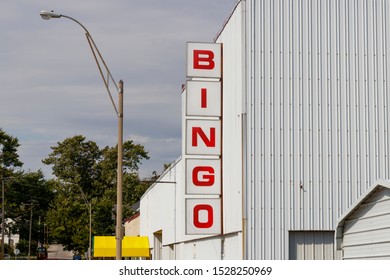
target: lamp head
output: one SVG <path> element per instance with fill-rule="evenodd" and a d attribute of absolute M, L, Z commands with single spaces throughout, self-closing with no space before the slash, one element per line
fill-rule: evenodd
<path fill-rule="evenodd" d="M 42 10 L 40 13 L 40 14 L 42 18 L 43 19 L 48 20 L 52 18 L 60 18 L 61 16 L 60 14 L 56 14 L 52 9 L 52 11 L 48 11 Z"/>

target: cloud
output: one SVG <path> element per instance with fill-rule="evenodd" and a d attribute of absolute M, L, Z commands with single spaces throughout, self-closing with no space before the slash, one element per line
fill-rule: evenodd
<path fill-rule="evenodd" d="M 52 145 L 74 135 L 81 134 L 103 146 L 116 144 L 117 118 L 101 80 L 83 31 L 76 23 L 65 19 L 42 20 L 39 15 L 41 9 L 50 9 L 74 17 L 84 24 L 91 33 L 115 79 L 124 81 L 124 136 L 144 145 L 152 158 L 141 166 L 141 174 L 145 175 L 162 169 L 163 164 L 174 161 L 181 154 L 181 84 L 185 83 L 186 41 L 212 41 L 233 8 L 235 0 L 147 0 L 139 1 L 119 0 L 115 1 L 97 0 L 76 1 L 44 0 L 31 1 L 27 0 L 13 1 L 0 0 L 2 15 L 0 19 L 0 126 L 8 133 L 19 138 L 21 145 L 19 152 L 25 168 L 33 170 L 44 169 L 46 175 L 50 177 L 50 170 L 40 162 L 49 154 Z M 116 102 L 117 94 L 113 91 L 113 97 Z"/>

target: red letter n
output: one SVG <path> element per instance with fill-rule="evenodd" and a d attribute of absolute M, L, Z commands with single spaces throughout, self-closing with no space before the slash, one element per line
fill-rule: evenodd
<path fill-rule="evenodd" d="M 193 147 L 197 147 L 198 145 L 198 137 L 196 136 L 200 135 L 199 136 L 207 147 L 216 147 L 216 129 L 213 127 L 210 128 L 210 137 L 208 138 L 204 131 L 203 131 L 201 127 L 193 127 L 192 130 L 192 145 Z"/>

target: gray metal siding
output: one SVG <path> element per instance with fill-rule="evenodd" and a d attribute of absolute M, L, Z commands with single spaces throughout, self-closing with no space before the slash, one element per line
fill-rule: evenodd
<path fill-rule="evenodd" d="M 390 259 L 390 189 L 386 188 L 379 188 L 376 192 L 369 197 L 362 205 L 347 218 L 344 224 L 343 239 L 343 259 Z"/>
<path fill-rule="evenodd" d="M 246 66 L 245 108 L 247 115 L 246 127 L 247 135 L 245 146 L 245 216 L 247 220 L 245 241 L 246 259 L 289 259 L 288 231 L 334 230 L 337 220 L 365 191 L 376 179 L 388 179 L 390 175 L 389 95 L 390 37 L 390 2 L 383 0 L 317 0 L 245 0 Z"/>

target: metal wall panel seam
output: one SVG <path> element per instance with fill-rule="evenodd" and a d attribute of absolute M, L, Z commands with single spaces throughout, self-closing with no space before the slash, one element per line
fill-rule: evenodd
<path fill-rule="evenodd" d="M 373 137 L 370 135 L 373 135 L 373 118 L 370 113 L 374 111 L 373 104 L 373 94 L 369 94 L 373 92 L 372 83 L 373 67 L 373 63 L 370 58 L 372 57 L 373 30 L 372 23 L 372 6 L 370 5 L 371 1 L 366 1 L 366 26 L 367 30 L 366 50 L 366 62 L 367 72 L 366 76 L 367 98 L 367 134 L 368 142 L 367 140 L 368 148 L 368 159 L 369 165 L 368 176 L 368 180 L 367 185 L 369 185 L 372 180 L 374 180 L 373 174 L 375 171 L 375 161 L 371 155 L 375 155 L 375 142 L 373 142 Z"/>
<path fill-rule="evenodd" d="M 330 54 L 331 50 L 331 38 L 332 22 L 330 10 L 331 6 L 330 2 L 323 3 L 326 7 L 325 12 L 326 10 L 326 31 L 325 35 L 326 39 L 326 47 L 325 52 L 326 60 L 326 82 L 327 102 L 326 100 L 327 108 L 327 158 L 328 162 L 327 195 L 326 194 L 327 202 L 327 211 L 330 218 L 329 220 L 334 217 L 334 213 L 333 209 L 335 209 L 334 205 L 333 194 L 332 190 L 334 185 L 333 180 L 334 176 L 332 175 L 334 174 L 333 170 L 334 166 L 332 163 L 332 128 L 332 101 L 331 92 L 332 94 L 331 85 L 331 58 Z"/>
<path fill-rule="evenodd" d="M 378 103 L 378 85 L 377 81 L 378 75 L 377 46 L 377 35 L 376 14 L 376 5 L 377 1 L 372 1 L 372 7 L 373 11 L 372 12 L 373 39 L 372 43 L 373 67 L 373 98 L 373 126 L 372 131 L 373 129 L 374 143 L 375 143 L 374 148 L 374 155 L 375 167 L 374 177 L 375 179 L 380 176 L 379 153 L 379 137 L 378 133 L 379 127 L 379 121 L 378 116 L 379 112 Z"/>
<path fill-rule="evenodd" d="M 318 83 L 317 81 L 318 105 L 318 141 L 318 173 L 319 179 L 318 202 L 318 206 L 320 210 L 319 217 L 319 228 L 326 228 L 326 216 L 327 218 L 326 204 L 324 198 L 324 190 L 326 189 L 327 183 L 325 179 L 326 177 L 327 168 L 326 145 L 324 144 L 325 126 L 325 119 L 324 115 L 326 111 L 326 102 L 324 102 L 326 95 L 324 89 L 324 80 L 327 80 L 323 77 L 322 64 L 322 56 L 323 52 L 322 48 L 323 44 L 322 40 L 323 32 L 322 30 L 323 26 L 323 17 L 321 12 L 322 6 L 321 7 L 322 2 L 318 2 L 316 7 L 315 14 L 317 20 L 316 39 L 316 52 L 317 62 L 316 66 L 317 70 L 317 75 Z"/>
<path fill-rule="evenodd" d="M 349 109 L 348 102 L 348 94 L 349 86 L 347 81 L 348 68 L 347 57 L 346 55 L 348 51 L 348 28 L 345 15 L 346 13 L 346 1 L 340 1 L 340 22 L 339 59 L 339 88 L 340 90 L 339 95 L 340 105 L 339 103 L 340 117 L 340 126 L 339 130 L 340 134 L 340 153 L 341 157 L 340 170 L 340 191 L 342 195 L 341 200 L 341 208 L 343 213 L 348 207 L 348 197 L 350 186 L 348 174 L 350 164 L 348 156 L 349 141 L 348 120 Z"/>
<path fill-rule="evenodd" d="M 256 252 L 259 242 L 257 235 L 257 231 L 258 223 L 256 219 L 258 210 L 255 204 L 257 200 L 256 183 L 257 183 L 256 170 L 258 165 L 257 160 L 256 154 L 258 153 L 256 147 L 257 147 L 256 143 L 257 139 L 255 136 L 256 126 L 255 119 L 257 115 L 255 111 L 255 103 L 256 97 L 255 93 L 257 88 L 255 76 L 258 72 L 257 65 L 258 55 L 255 50 L 256 50 L 255 46 L 257 45 L 257 34 L 253 29 L 253 35 L 251 43 L 251 51 L 253 56 L 252 75 L 252 87 L 250 92 L 251 96 L 251 134 L 251 154 L 252 160 L 251 175 L 251 179 L 252 211 L 252 224 L 253 245 L 254 257 L 257 258 Z M 252 12 L 251 17 L 251 26 L 255 27 L 259 17 L 252 16 L 252 14 L 255 15 L 256 13 L 255 7 L 253 7 L 251 11 Z M 252 3 L 254 5 L 257 3 Z"/>
<path fill-rule="evenodd" d="M 263 53 L 265 61 L 264 74 L 264 93 L 263 91 L 264 101 L 265 115 L 264 136 L 266 145 L 264 152 L 266 161 L 264 163 L 267 169 L 266 178 L 264 185 L 264 197 L 266 208 L 269 212 L 265 213 L 267 218 L 268 218 L 265 231 L 269 236 L 269 240 L 271 241 L 273 237 L 271 231 L 273 216 L 273 212 L 272 189 L 276 187 L 273 180 L 274 162 L 274 149 L 275 145 L 274 128 L 274 102 L 275 94 L 273 78 L 274 72 L 274 64 L 275 58 L 273 52 L 273 48 L 275 29 L 273 19 L 273 7 L 274 1 L 266 0 L 267 6 L 265 7 L 266 11 L 265 16 L 269 24 L 265 25 L 267 32 L 265 33 L 264 44 L 264 51 Z"/>
<path fill-rule="evenodd" d="M 293 45 L 292 41 L 293 28 L 291 12 L 292 12 L 291 1 L 289 1 L 289 10 L 288 8 L 289 16 L 289 23 L 288 36 L 289 34 L 288 43 L 288 51 L 289 49 L 288 58 L 288 63 L 289 91 L 289 121 L 289 167 L 289 171 L 290 175 L 289 180 L 288 197 L 289 205 L 288 210 L 289 214 L 288 225 L 288 229 L 292 229 L 294 224 L 294 217 L 293 213 L 294 205 L 294 196 L 295 192 L 294 190 L 295 184 L 295 180 L 294 173 L 295 175 L 294 164 L 294 150 L 295 146 L 294 137 L 294 128 L 293 93 L 293 58 L 292 53 Z"/>
<path fill-rule="evenodd" d="M 319 53 L 319 40 L 320 36 L 319 29 L 321 17 L 318 14 L 318 2 L 312 2 L 312 25 L 313 23 L 312 33 L 314 34 L 312 51 L 313 63 L 313 79 L 312 77 L 314 98 L 313 99 L 313 109 L 315 113 L 313 123 L 313 135 L 315 136 L 313 139 L 313 150 L 314 176 L 315 180 L 314 189 L 314 195 L 313 202 L 316 206 L 317 212 L 314 222 L 315 222 L 314 228 L 317 229 L 323 228 L 323 210 L 321 190 L 323 189 L 322 174 L 322 147 L 321 143 L 322 129 L 322 115 L 321 94 L 322 96 L 321 87 L 321 83 L 319 65 L 320 56 Z"/>
<path fill-rule="evenodd" d="M 329 227 L 329 220 L 332 215 L 331 200 L 330 198 L 331 194 L 330 190 L 331 186 L 331 167 L 332 169 L 330 150 L 330 123 L 329 82 L 329 33 L 329 14 L 328 3 L 322 0 L 319 13 L 321 18 L 321 39 L 320 44 L 321 66 L 324 65 L 321 69 L 322 89 L 323 117 L 323 129 L 324 133 L 322 145 L 324 150 L 323 154 L 324 170 L 325 168 L 323 181 L 324 187 L 322 193 L 323 198 L 324 220 L 328 229 Z"/>
<path fill-rule="evenodd" d="M 242 82 L 240 91 L 242 100 L 241 105 L 242 116 L 241 120 L 242 136 L 241 140 L 242 144 L 241 148 L 242 158 L 242 203 L 241 207 L 242 215 L 242 254 L 241 258 L 244 260 L 248 260 L 250 255 L 249 250 L 250 245 L 248 225 L 250 224 L 248 219 L 249 217 L 248 212 L 250 208 L 248 201 L 249 186 L 248 179 L 248 170 L 249 166 L 248 157 L 248 136 L 250 129 L 248 129 L 248 92 L 249 88 L 247 79 L 250 77 L 248 69 L 248 62 L 247 58 L 248 54 L 248 29 L 249 29 L 246 5 L 245 1 L 241 1 L 241 23 L 240 23 L 242 35 L 241 48 L 242 46 L 241 58 L 243 70 L 241 74 L 241 78 Z"/>
<path fill-rule="evenodd" d="M 384 113 L 385 109 L 382 104 L 385 104 L 385 96 L 383 84 L 383 55 L 384 51 L 383 46 L 383 33 L 382 28 L 383 24 L 383 13 L 381 12 L 383 9 L 382 1 L 378 1 L 376 4 L 376 17 L 377 51 L 376 55 L 377 67 L 377 79 L 378 97 L 377 101 L 378 111 L 378 125 L 379 129 L 378 136 L 378 161 L 380 173 L 377 179 L 384 178 L 386 172 L 385 163 L 385 139 L 384 135 L 385 125 L 385 117 Z"/>
<path fill-rule="evenodd" d="M 389 71 L 388 73 L 387 65 L 389 65 L 389 58 L 390 58 L 387 54 L 387 50 L 389 50 L 390 45 L 388 41 L 390 36 L 387 36 L 388 32 L 388 23 L 387 16 L 385 16 L 389 14 L 388 8 L 390 5 L 387 5 L 387 1 L 384 0 L 383 3 L 383 36 L 384 38 L 383 43 L 383 47 L 384 51 L 383 58 L 385 62 L 384 65 L 384 82 L 383 80 L 385 92 L 384 94 L 385 98 L 385 137 L 386 141 L 385 148 L 385 160 L 386 158 L 385 164 L 388 168 L 385 168 L 385 177 L 386 179 L 390 178 L 389 170 L 390 162 L 390 155 L 389 157 L 390 149 L 390 143 L 388 135 L 390 131 L 389 124 L 389 106 L 390 106 L 388 94 L 388 77 Z"/>
<path fill-rule="evenodd" d="M 274 185 L 270 190 L 271 212 L 272 219 L 271 220 L 270 230 L 271 240 L 276 243 L 275 248 L 271 250 L 271 258 L 275 259 L 275 258 L 280 250 L 280 241 L 278 238 L 278 230 L 275 228 L 280 228 L 279 219 L 279 215 L 278 214 L 280 210 L 278 203 L 281 196 L 280 187 L 280 176 L 279 172 L 280 168 L 279 156 L 280 140 L 280 124 L 279 119 L 281 115 L 279 110 L 280 90 L 278 86 L 279 84 L 279 49 L 278 38 L 280 31 L 278 12 L 278 7 L 279 1 L 271 1 L 271 18 L 273 29 L 271 29 L 272 33 L 271 53 L 272 57 L 271 84 L 271 117 L 271 123 L 272 133 L 274 141 L 271 140 L 272 151 L 271 156 L 272 163 L 271 170 L 271 186 Z"/>
<path fill-rule="evenodd" d="M 268 29 L 270 24 L 268 24 L 269 9 L 268 5 L 270 0 L 264 0 L 262 3 L 262 9 L 260 13 L 262 16 L 262 33 L 260 36 L 260 47 L 261 59 L 260 64 L 261 72 L 259 73 L 261 78 L 259 87 L 260 103 L 261 117 L 259 121 L 261 128 L 260 132 L 261 138 L 261 163 L 262 177 L 260 178 L 261 184 L 260 183 L 261 188 L 260 192 L 261 224 L 260 233 L 261 237 L 262 259 L 269 254 L 269 250 L 270 242 L 267 242 L 268 235 L 266 231 L 269 227 L 268 200 L 266 199 L 267 187 L 269 187 L 269 161 L 270 140 L 267 136 L 269 122 L 268 121 L 269 112 L 268 99 L 269 95 L 265 94 L 268 92 L 268 84 L 266 81 L 266 75 L 268 75 L 269 60 L 270 58 L 267 50 L 267 44 L 269 41 L 269 31 Z"/>
<path fill-rule="evenodd" d="M 310 50 L 310 31 L 308 7 L 308 2 L 302 0 L 301 13 L 302 18 L 301 21 L 302 34 L 301 38 L 302 42 L 301 43 L 302 75 L 301 79 L 302 87 L 302 106 L 303 110 L 302 114 L 303 128 L 302 126 L 303 134 L 303 139 L 305 142 L 303 148 L 303 160 L 304 168 L 303 172 L 304 192 L 304 207 L 303 211 L 304 215 L 304 228 L 309 229 L 311 228 L 312 213 L 311 208 L 311 202 L 312 188 L 311 184 L 312 174 L 312 134 L 311 130 L 312 118 L 312 111 L 311 100 L 312 96 L 310 82 L 310 58 L 309 54 Z"/>
<path fill-rule="evenodd" d="M 336 126 L 337 130 L 336 132 L 337 136 L 335 141 L 337 152 L 337 161 L 336 159 L 337 165 L 337 192 L 334 193 L 337 195 L 337 207 L 341 215 L 343 211 L 342 206 L 342 190 L 341 186 L 342 182 L 342 167 L 340 164 L 342 159 L 341 142 L 341 120 L 340 98 L 341 94 L 340 83 L 340 36 L 341 38 L 340 31 L 341 21 L 340 12 L 340 1 L 336 1 L 336 48 L 335 52 L 336 58 L 336 79 L 335 77 L 336 85 L 336 109 L 337 115 Z"/>
<path fill-rule="evenodd" d="M 329 36 L 331 41 L 330 42 L 329 56 L 330 62 L 330 95 L 331 121 L 330 125 L 331 137 L 330 141 L 331 149 L 332 173 L 332 186 L 331 190 L 332 198 L 332 206 L 333 212 L 335 209 L 338 213 L 340 212 L 338 200 L 338 193 L 334 190 L 338 190 L 339 181 L 338 164 L 338 141 L 337 126 L 338 128 L 337 117 L 338 113 L 337 106 L 337 70 L 336 72 L 337 62 L 336 57 L 337 51 L 336 46 L 337 32 L 336 28 L 337 24 L 337 16 L 332 16 L 332 11 L 336 11 L 336 7 L 332 7 L 336 3 L 330 2 L 331 7 L 329 12 L 330 18 L 331 16 L 330 23 Z M 332 38 L 331 34 L 336 34 L 336 39 Z M 335 93 L 335 96 L 332 94 Z"/>
<path fill-rule="evenodd" d="M 315 210 L 313 207 L 313 192 L 314 176 L 313 153 L 313 140 L 314 136 L 313 131 L 313 122 L 314 118 L 313 109 L 313 100 L 312 79 L 312 59 L 311 55 L 312 39 L 312 25 L 310 24 L 311 16 L 309 12 L 310 10 L 310 5 L 311 1 L 308 1 L 305 6 L 305 14 L 304 18 L 306 23 L 304 25 L 306 32 L 307 36 L 305 40 L 306 50 L 303 54 L 306 61 L 307 77 L 303 80 L 306 82 L 307 92 L 307 132 L 308 137 L 307 158 L 308 169 L 307 180 L 307 207 L 306 212 L 308 212 L 307 219 L 307 228 L 311 230 L 314 227 L 313 222 L 314 222 Z"/>
<path fill-rule="evenodd" d="M 287 230 L 286 222 L 288 215 L 288 208 L 286 196 L 289 183 L 289 175 L 288 171 L 289 169 L 287 165 L 289 158 L 289 153 L 286 139 L 288 139 L 289 124 L 288 115 L 288 101 L 286 87 L 286 82 L 288 87 L 288 73 L 286 69 L 288 70 L 288 58 L 286 49 L 285 31 L 287 27 L 285 19 L 285 13 L 289 12 L 285 7 L 285 1 L 281 0 L 279 2 L 279 19 L 280 23 L 279 40 L 279 53 L 280 58 L 279 60 L 280 76 L 278 81 L 281 93 L 280 96 L 280 104 L 279 109 L 281 113 L 280 124 L 280 156 L 279 160 L 280 164 L 280 189 L 279 187 L 280 197 L 278 210 L 279 212 L 280 227 L 278 231 L 278 238 L 280 246 L 279 251 L 279 259 L 286 259 L 287 252 L 286 248 L 288 235 L 286 234 Z"/>
<path fill-rule="evenodd" d="M 293 156 L 294 162 L 293 164 L 294 168 L 294 180 L 293 197 L 294 201 L 293 210 L 293 215 L 294 223 L 292 229 L 299 229 L 301 225 L 301 215 L 300 217 L 301 210 L 300 199 L 302 188 L 303 188 L 300 171 L 301 169 L 300 162 L 301 164 L 300 156 L 301 152 L 300 139 L 300 111 L 295 109 L 300 107 L 300 100 L 299 65 L 299 24 L 298 5 L 293 5 L 292 8 L 292 44 L 292 77 L 293 89 L 292 87 L 293 105 L 292 109 L 293 111 L 293 122 L 294 152 Z"/>
<path fill-rule="evenodd" d="M 302 1 L 298 1 L 298 37 L 298 51 L 297 49 L 298 57 L 297 63 L 298 65 L 298 89 L 299 113 L 298 117 L 299 137 L 298 144 L 299 142 L 299 178 L 301 185 L 299 196 L 299 228 L 304 228 L 304 187 L 305 189 L 304 182 L 304 167 L 305 169 L 304 162 L 304 151 L 303 147 L 304 147 L 303 124 L 303 105 L 302 96 L 303 92 L 302 77 L 302 20 Z"/>
<path fill-rule="evenodd" d="M 384 131 L 382 139 L 381 138 L 382 144 L 382 156 L 381 160 L 382 160 L 381 164 L 383 167 L 382 178 L 388 178 L 388 168 L 386 168 L 387 164 L 387 156 L 388 152 L 387 145 L 388 137 L 386 137 L 387 131 L 387 118 L 388 114 L 387 109 L 387 96 L 385 79 L 386 77 L 386 62 L 385 57 L 386 49 L 385 44 L 386 40 L 385 29 L 385 16 L 384 11 L 385 9 L 383 0 L 381 2 L 381 6 L 379 9 L 381 12 L 381 21 L 379 25 L 381 29 L 381 36 L 380 34 L 381 39 L 380 46 L 381 50 L 378 58 L 381 64 L 381 77 L 377 80 L 380 84 L 382 96 L 383 112 L 382 110 L 383 126 L 383 131 Z"/>
<path fill-rule="evenodd" d="M 365 181 L 361 185 L 369 185 L 369 164 L 370 166 L 368 155 L 368 149 L 369 145 L 368 138 L 368 128 L 367 115 L 368 117 L 367 110 L 368 106 L 367 101 L 368 92 L 367 85 L 367 42 L 367 9 L 366 7 L 367 3 L 363 1 L 362 13 L 363 31 L 363 53 L 364 55 L 362 63 L 363 63 L 363 78 L 362 76 L 364 92 L 363 96 L 364 100 L 364 106 L 363 110 L 364 114 L 364 139 L 363 143 L 364 147 L 364 163 L 365 168 L 364 172 L 365 176 Z"/>
<path fill-rule="evenodd" d="M 353 186 L 355 186 L 354 177 L 353 169 L 354 163 L 352 151 L 354 144 L 354 133 L 353 129 L 352 116 L 354 112 L 353 100 L 354 83 L 352 83 L 353 79 L 353 60 L 354 56 L 351 47 L 351 40 L 353 43 L 353 23 L 353 18 L 351 21 L 351 14 L 350 3 L 348 0 L 345 4 L 345 14 L 346 22 L 345 26 L 346 40 L 345 52 L 346 68 L 345 78 L 346 86 L 346 105 L 347 109 L 346 118 L 347 140 L 346 154 L 347 158 L 347 200 L 348 201 L 347 205 L 351 204 L 353 200 L 353 194 L 354 190 Z"/>
<path fill-rule="evenodd" d="M 247 80 L 248 88 L 246 93 L 248 105 L 247 106 L 247 114 L 249 117 L 247 118 L 248 124 L 248 136 L 249 140 L 247 145 L 248 153 L 248 159 L 249 167 L 247 171 L 247 182 L 248 180 L 247 186 L 248 204 L 247 208 L 248 214 L 248 223 L 247 236 L 248 250 L 247 255 L 249 259 L 254 258 L 254 253 L 253 251 L 255 247 L 256 239 L 254 235 L 254 207 L 253 203 L 254 197 L 253 190 L 254 192 L 253 169 L 254 164 L 253 137 L 253 129 L 254 131 L 253 122 L 254 115 L 253 112 L 253 105 L 254 71 L 253 71 L 255 59 L 255 54 L 253 45 L 255 33 L 253 27 L 254 26 L 253 19 L 254 10 L 253 7 L 247 7 L 246 10 L 246 24 L 248 29 L 246 33 L 248 37 L 247 42 L 247 50 L 246 63 L 250 66 L 247 66 L 248 71 Z M 245 6 L 250 5 L 247 1 Z M 252 5 L 255 3 L 249 3 Z"/>
<path fill-rule="evenodd" d="M 346 8 L 350 12 L 350 16 L 349 25 L 352 26 L 352 30 L 350 34 L 349 58 L 351 66 L 350 65 L 349 79 L 352 90 L 350 91 L 351 105 L 350 123 L 351 143 L 350 153 L 351 169 L 350 175 L 351 179 L 351 186 L 355 186 L 359 184 L 359 176 L 358 168 L 359 164 L 358 143 L 359 135 L 357 119 L 359 114 L 358 107 L 358 95 L 357 72 L 357 37 L 358 31 L 357 20 L 358 22 L 355 5 L 352 11 L 350 7 Z M 355 201 L 358 197 L 358 193 L 355 187 L 352 187 L 351 194 L 351 201 Z"/>
<path fill-rule="evenodd" d="M 359 115 L 357 120 L 359 125 L 359 170 L 360 174 L 359 181 L 359 196 L 364 192 L 364 187 L 367 181 L 367 171 L 366 173 L 367 165 L 365 140 L 365 78 L 365 57 L 364 24 L 364 2 L 359 2 L 356 4 L 357 8 L 357 17 L 360 19 L 357 24 L 358 25 L 357 40 L 358 49 L 357 53 L 358 61 L 358 93 Z"/>
<path fill-rule="evenodd" d="M 288 239 L 289 217 L 290 210 L 289 197 L 291 185 L 291 176 L 289 164 L 291 156 L 290 144 L 288 140 L 290 137 L 290 92 L 289 71 L 290 67 L 289 62 L 289 41 L 286 35 L 289 29 L 288 13 L 289 15 L 288 5 L 285 1 L 281 1 L 281 22 L 282 30 L 280 36 L 281 36 L 282 62 L 282 70 L 283 68 L 281 84 L 283 95 L 283 104 L 281 108 L 283 112 L 283 128 L 282 137 L 283 141 L 282 146 L 283 162 L 283 182 L 282 187 L 283 195 L 281 203 L 285 206 L 281 215 L 283 229 L 281 229 L 281 236 L 282 240 L 281 249 L 283 250 L 281 253 L 281 259 L 285 259 L 288 258 Z"/>

